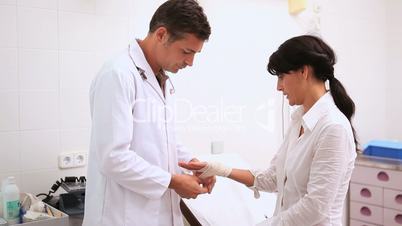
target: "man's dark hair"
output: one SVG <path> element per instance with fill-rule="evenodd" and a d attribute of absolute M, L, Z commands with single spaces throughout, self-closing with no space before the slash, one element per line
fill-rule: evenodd
<path fill-rule="evenodd" d="M 183 38 L 184 34 L 189 33 L 194 35 L 201 40 L 205 41 L 208 40 L 211 32 L 211 29 L 207 18 L 204 13 L 203 8 L 199 5 L 197 1 L 193 0 L 168 0 L 159 7 L 154 14 L 150 22 L 149 33 L 153 33 L 157 29 L 162 26 L 166 28 L 170 35 L 170 41 L 177 40 Z"/>

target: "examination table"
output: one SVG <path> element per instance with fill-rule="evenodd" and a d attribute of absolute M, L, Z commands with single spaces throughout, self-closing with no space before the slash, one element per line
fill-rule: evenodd
<path fill-rule="evenodd" d="M 200 195 L 195 199 L 183 199 L 181 206 L 183 214 L 191 226 L 225 226 L 229 225 L 236 226 L 253 226 L 262 221 L 267 217 L 271 217 L 275 208 L 276 198 L 276 194 L 272 193 L 260 192 L 261 196 L 258 200 L 254 198 L 254 192 L 242 184 L 236 182 L 227 178 L 217 177 L 217 181 L 211 194 Z M 250 169 L 250 165 L 245 162 L 238 154 L 217 154 L 216 155 L 198 156 L 201 161 L 216 161 L 235 168 Z"/>

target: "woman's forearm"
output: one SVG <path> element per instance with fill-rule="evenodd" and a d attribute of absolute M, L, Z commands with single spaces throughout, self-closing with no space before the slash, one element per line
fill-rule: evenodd
<path fill-rule="evenodd" d="M 242 183 L 249 187 L 254 185 L 254 177 L 249 170 L 237 169 L 233 168 L 229 176 L 228 176 L 229 178 L 241 183 Z"/>

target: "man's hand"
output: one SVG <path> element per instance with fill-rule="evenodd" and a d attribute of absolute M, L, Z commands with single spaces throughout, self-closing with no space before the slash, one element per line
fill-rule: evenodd
<path fill-rule="evenodd" d="M 195 176 L 182 174 L 175 174 L 174 176 L 173 174 L 171 181 L 169 185 L 169 188 L 174 189 L 178 195 L 179 194 L 182 198 L 193 198 L 195 199 L 199 194 L 203 194 L 208 192 L 208 189 L 199 185 L 202 184 L 202 180 L 199 178 Z"/>
<path fill-rule="evenodd" d="M 209 195 L 211 193 L 216 182 L 216 176 L 209 176 L 211 177 L 201 178 L 203 187 L 206 187 L 208 190 Z M 205 164 L 200 162 L 198 159 L 194 158 L 193 159 L 189 161 L 189 163 L 193 163 L 197 164 L 200 163 L 200 166 L 204 166 L 199 169 L 205 167 Z M 192 170 L 193 174 L 198 177 L 202 174 L 201 172 L 197 172 L 197 169 Z M 178 164 L 180 165 L 179 166 L 183 165 L 183 166 L 188 164 L 182 162 Z M 184 166 L 183 168 L 185 168 Z"/>
<path fill-rule="evenodd" d="M 216 181 L 216 176 L 212 176 L 207 178 L 202 179 L 201 178 L 203 187 L 206 187 L 208 191 L 209 195 L 211 193 L 215 185 Z"/>

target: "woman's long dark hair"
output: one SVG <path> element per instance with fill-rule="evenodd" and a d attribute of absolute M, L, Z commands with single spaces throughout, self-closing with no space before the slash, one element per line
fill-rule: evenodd
<path fill-rule="evenodd" d="M 358 148 L 358 144 L 355 130 L 351 122 L 353 116 L 355 112 L 355 105 L 353 101 L 347 93 L 343 85 L 338 79 L 334 77 L 334 65 L 336 62 L 336 57 L 334 52 L 331 47 L 326 44 L 323 40 L 318 37 L 307 35 L 303 35 L 292 38 L 286 41 L 270 56 L 267 68 L 268 72 L 273 75 L 278 75 L 303 68 L 301 67 L 308 65 L 312 67 L 316 78 L 324 82 L 328 80 L 330 87 L 330 91 L 336 105 L 341 112 L 346 116 L 350 123 L 352 128 L 356 148 Z"/>

